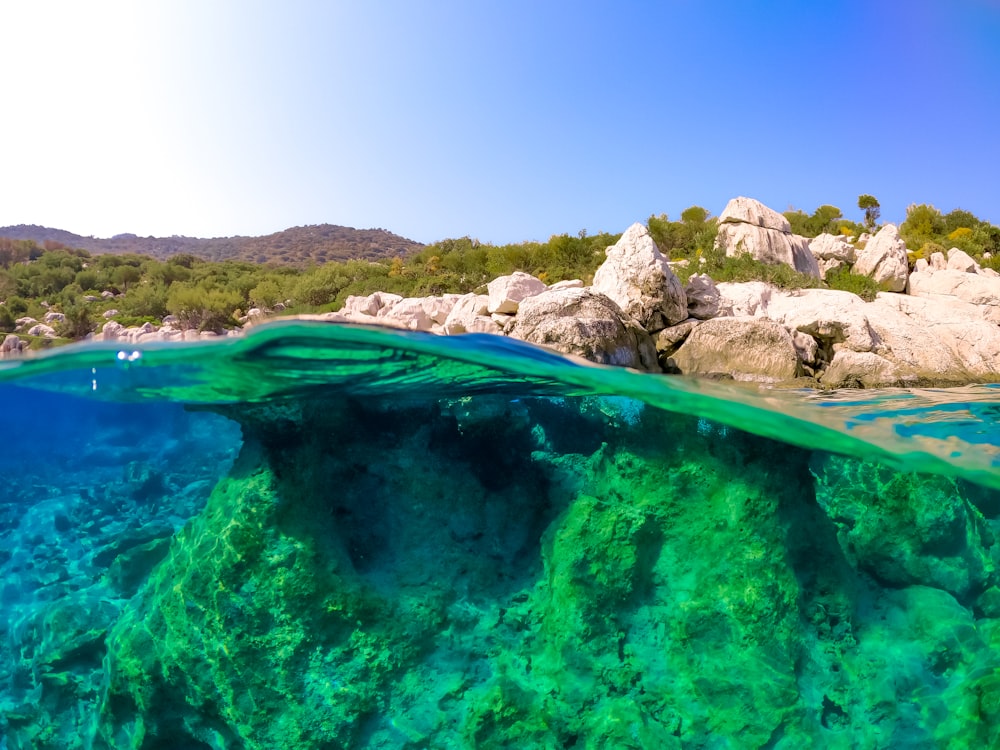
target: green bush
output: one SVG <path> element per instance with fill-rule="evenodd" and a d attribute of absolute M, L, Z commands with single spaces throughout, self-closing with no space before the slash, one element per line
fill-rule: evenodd
<path fill-rule="evenodd" d="M 823 233 L 837 234 L 842 220 L 842 212 L 838 207 L 830 205 L 820 205 L 810 217 L 801 210 L 791 210 L 783 214 L 790 224 L 792 233 L 811 238 Z"/>
<path fill-rule="evenodd" d="M 56 333 L 61 337 L 72 339 L 82 338 L 95 330 L 96 324 L 92 317 L 89 309 L 84 305 L 65 307 L 64 312 L 65 320 L 56 326 Z"/>
<path fill-rule="evenodd" d="M 136 285 L 129 289 L 119 307 L 125 314 L 136 317 L 150 318 L 154 320 L 160 320 L 167 314 L 168 288 L 159 282 L 145 282 Z"/>
<path fill-rule="evenodd" d="M 857 295 L 867 302 L 873 301 L 879 291 L 883 291 L 879 284 L 871 277 L 867 275 L 852 273 L 848 268 L 841 268 L 827 272 L 825 281 L 828 287 L 832 289 L 850 292 Z"/>
<path fill-rule="evenodd" d="M 786 264 L 768 264 L 755 259 L 750 253 L 746 252 L 729 258 L 721 248 L 713 247 L 708 251 L 703 253 L 685 266 L 675 266 L 674 270 L 685 284 L 692 274 L 701 273 L 708 274 L 715 282 L 735 282 L 762 281 L 784 289 L 812 288 L 822 286 L 819 279 L 799 272 Z"/>
<path fill-rule="evenodd" d="M 100 274 L 95 270 L 89 268 L 77 272 L 75 279 L 75 283 L 79 285 L 82 290 L 99 291 L 102 287 L 102 279 Z"/>
<path fill-rule="evenodd" d="M 11 296 L 6 301 L 6 307 L 15 318 L 23 316 L 27 311 L 29 307 L 28 302 L 24 299 L 18 296 Z"/>
<path fill-rule="evenodd" d="M 249 300 L 252 305 L 259 308 L 271 309 L 279 302 L 283 301 L 284 297 L 281 289 L 276 281 L 270 278 L 266 278 L 260 282 L 249 291 Z"/>
<path fill-rule="evenodd" d="M 170 287 L 166 304 L 167 310 L 178 318 L 183 327 L 191 329 L 220 331 L 224 328 L 235 324 L 233 315 L 245 301 L 238 293 L 223 289 L 175 284 Z"/>
<path fill-rule="evenodd" d="M 666 214 L 650 216 L 647 222 L 647 228 L 662 253 L 672 260 L 696 258 L 699 252 L 704 253 L 713 248 L 718 230 L 718 221 L 709 218 L 709 211 L 696 205 L 682 211 L 680 222 L 670 221 Z"/>

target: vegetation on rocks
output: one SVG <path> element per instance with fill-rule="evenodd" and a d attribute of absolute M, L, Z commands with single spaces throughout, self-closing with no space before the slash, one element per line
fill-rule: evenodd
<path fill-rule="evenodd" d="M 910 251 L 912 260 L 929 257 L 933 252 L 943 252 L 955 246 L 972 256 L 984 266 L 1000 270 L 1000 228 L 979 219 L 969 212 L 958 208 L 946 214 L 929 204 L 912 204 L 908 207 L 906 219 L 900 226 L 900 234 Z"/>
<path fill-rule="evenodd" d="M 821 205 L 810 215 L 798 209 L 789 210 L 783 214 L 791 225 L 792 233 L 811 238 L 823 233 L 838 234 L 857 237 L 863 232 L 867 231 L 864 225 L 844 219 L 840 208 L 830 205 Z"/>
<path fill-rule="evenodd" d="M 576 278 L 588 284 L 605 257 L 605 249 L 619 240 L 619 234 L 558 234 L 546 241 L 492 245 L 467 237 L 447 239 L 423 247 L 412 243 L 391 256 L 379 251 L 317 264 L 316 258 L 330 257 L 307 249 L 309 235 L 318 244 L 341 236 L 323 225 L 294 232 L 291 255 L 257 254 L 257 260 L 207 260 L 191 252 L 168 253 L 159 247 L 160 258 L 132 253 L 99 253 L 82 247 L 70 248 L 45 235 L 41 241 L 0 237 L 0 332 L 14 332 L 34 347 L 82 338 L 111 318 L 125 326 L 158 323 L 167 315 L 175 315 L 182 327 L 215 331 L 234 326 L 251 308 L 288 314 L 339 310 L 348 296 L 384 291 L 410 297 L 484 291 L 488 281 L 520 270 L 549 283 Z M 701 206 L 691 206 L 674 222 L 665 213 L 647 218 L 648 231 L 683 282 L 693 273 L 706 273 L 718 282 L 761 280 L 783 288 L 823 287 L 851 291 L 869 301 L 881 289 L 871 278 L 841 270 L 830 273 L 824 282 L 786 266 L 762 263 L 747 256 L 727 257 L 715 244 L 719 221 Z M 959 208 L 946 214 L 927 204 L 912 204 L 899 231 L 910 251 L 910 263 L 955 246 L 986 267 L 1000 268 L 1000 229 Z M 874 229 L 880 208 L 874 196 L 861 195 L 858 203 L 865 213 L 865 225 L 845 219 L 839 207 L 823 204 L 810 214 L 794 209 L 785 213 L 793 232 L 810 238 L 825 232 L 858 238 L 866 229 Z M 42 323 L 51 312 L 61 313 L 49 318 L 57 338 L 28 335 L 19 319 L 30 318 Z M 296 259 L 306 265 L 288 265 Z"/>

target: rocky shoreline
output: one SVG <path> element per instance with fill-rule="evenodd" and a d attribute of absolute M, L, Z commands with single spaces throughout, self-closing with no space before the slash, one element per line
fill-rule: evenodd
<path fill-rule="evenodd" d="M 505 335 L 599 363 L 660 372 L 822 388 L 960 385 L 1000 381 L 1000 276 L 957 248 L 917 260 L 912 270 L 896 225 L 890 224 L 856 242 L 824 233 L 811 240 L 792 233 L 787 218 L 751 198 L 734 198 L 721 214 L 717 246 L 731 256 L 746 252 L 759 261 L 784 264 L 818 279 L 840 267 L 871 276 L 883 289 L 871 303 L 850 292 L 827 289 L 781 289 L 762 282 L 717 283 L 706 274 L 693 274 L 684 285 L 643 224 L 633 224 L 608 251 L 590 286 L 569 280 L 551 285 L 521 271 L 489 282 L 487 293 L 414 298 L 379 292 L 363 297 L 349 297 L 340 311 L 292 318 L 391 326 L 446 335 L 481 333 Z M 128 329 L 111 319 L 92 339 L 136 344 L 154 341 L 189 341 L 215 337 L 212 333 L 180 330 L 173 319 Z M 5 353 L 17 353 L 21 342 L 11 334 L 0 345 Z M 251 309 L 244 326 L 277 319 Z"/>
<path fill-rule="evenodd" d="M 486 294 L 405 299 L 382 293 L 348 299 L 342 311 L 314 317 L 325 320 L 385 324 L 449 335 L 478 331 L 506 335 L 600 363 L 646 370 L 825 388 L 959 385 L 1000 381 L 1000 276 L 956 248 L 918 261 L 910 273 L 906 247 L 893 223 L 856 243 L 826 233 L 811 240 L 792 234 L 786 218 L 756 201 L 737 197 L 722 212 L 718 242 L 731 256 L 746 251 L 761 261 L 786 264 L 818 278 L 842 266 L 871 276 L 887 290 L 868 303 L 852 292 L 823 289 L 781 289 L 762 282 L 716 283 L 705 274 L 695 274 L 683 286 L 643 224 L 633 224 L 609 251 L 590 288 L 579 282 L 561 282 L 550 287 L 528 274 L 518 273 L 493 280 Z"/>

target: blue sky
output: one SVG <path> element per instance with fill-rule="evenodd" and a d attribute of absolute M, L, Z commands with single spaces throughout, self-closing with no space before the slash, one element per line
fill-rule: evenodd
<path fill-rule="evenodd" d="M 717 215 L 730 197 L 747 194 L 780 211 L 831 203 L 858 220 L 857 195 L 870 192 L 881 201 L 883 220 L 902 221 L 908 203 L 931 203 L 944 211 L 960 207 L 1000 225 L 1000 3 L 995 0 L 824 3 L 669 0 L 659 2 L 453 1 L 160 0 L 80 3 L 43 0 L 0 7 L 3 115 L 0 119 L 0 224 L 36 223 L 100 237 L 114 234 L 219 236 L 265 234 L 295 225 L 325 223 L 384 228 L 423 242 L 466 235 L 488 242 L 513 242 L 580 230 L 616 232 L 655 213 L 674 217 L 694 203 Z"/>

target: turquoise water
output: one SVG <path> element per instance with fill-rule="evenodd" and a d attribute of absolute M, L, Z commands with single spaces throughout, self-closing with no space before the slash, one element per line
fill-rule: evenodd
<path fill-rule="evenodd" d="M 822 393 L 642 374 L 570 360 L 507 338 L 481 335 L 442 337 L 384 329 L 299 322 L 258 326 L 242 337 L 201 344 L 69 347 L 34 359 L 0 361 L 0 472 L 0 728 L 6 748 L 534 747 L 833 748 L 986 747 L 1000 745 L 1000 466 L 1000 394 L 995 387 Z"/>

